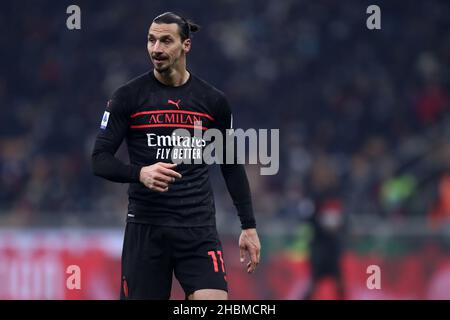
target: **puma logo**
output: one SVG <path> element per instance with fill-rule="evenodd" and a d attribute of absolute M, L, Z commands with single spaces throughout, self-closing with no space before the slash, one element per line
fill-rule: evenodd
<path fill-rule="evenodd" d="M 168 104 L 172 104 L 175 105 L 179 110 L 180 108 L 179 104 L 181 103 L 181 99 L 178 99 L 175 103 L 175 101 L 169 99 L 168 102 Z"/>

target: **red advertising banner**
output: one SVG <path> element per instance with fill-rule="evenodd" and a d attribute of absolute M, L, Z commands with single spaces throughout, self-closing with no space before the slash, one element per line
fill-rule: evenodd
<path fill-rule="evenodd" d="M 69 229 L 65 230 L 0 230 L 0 299 L 54 299 L 58 300 L 73 299 L 93 300 L 100 299 L 119 299 L 120 273 L 120 260 L 123 234 L 121 230 L 90 230 Z M 346 299 L 450 299 L 450 257 L 445 250 L 437 246 L 429 245 L 411 253 L 388 257 L 374 254 L 358 254 L 354 251 L 346 250 L 341 259 L 341 269 Z M 274 251 L 264 257 L 255 275 L 248 275 L 240 263 L 236 239 L 224 237 L 223 241 L 228 279 L 231 299 L 272 299 L 293 300 L 302 299 L 310 282 L 310 267 L 308 256 L 287 250 Z M 313 299 L 338 299 L 336 280 L 325 276 L 317 285 L 311 297 Z M 380 288 L 369 288 L 370 266 L 379 266 L 381 278 Z M 172 299 L 184 299 L 184 294 L 174 278 Z"/>

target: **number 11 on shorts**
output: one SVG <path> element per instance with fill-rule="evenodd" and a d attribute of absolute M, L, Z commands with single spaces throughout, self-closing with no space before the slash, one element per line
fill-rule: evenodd
<path fill-rule="evenodd" d="M 219 260 L 220 258 L 222 272 L 226 273 L 225 272 L 225 268 L 223 259 L 222 255 L 222 251 L 218 250 L 216 256 L 216 251 L 211 250 L 213 251 L 208 251 L 208 255 L 211 256 L 213 263 L 214 270 L 215 272 L 219 272 L 218 262 L 217 259 L 217 255 L 219 255 Z"/>

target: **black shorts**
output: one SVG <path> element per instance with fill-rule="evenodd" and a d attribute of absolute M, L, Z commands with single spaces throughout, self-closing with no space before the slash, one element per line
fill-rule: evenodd
<path fill-rule="evenodd" d="M 170 227 L 128 222 L 126 226 L 122 255 L 122 266 L 121 299 L 169 299 L 171 290 L 173 273 L 179 281 L 185 293 L 186 297 L 195 291 L 201 289 L 218 289 L 228 291 L 222 246 L 215 226 L 195 227 Z"/>

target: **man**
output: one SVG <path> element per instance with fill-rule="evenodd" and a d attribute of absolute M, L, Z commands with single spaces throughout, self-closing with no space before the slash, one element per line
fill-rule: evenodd
<path fill-rule="evenodd" d="M 310 244 L 310 262 L 311 280 L 303 295 L 303 299 L 308 300 L 314 298 L 317 290 L 324 279 L 331 279 L 335 284 L 335 297 L 338 299 L 345 299 L 345 291 L 341 267 L 341 260 L 343 248 L 343 242 L 345 238 L 346 226 L 344 207 L 340 190 L 340 182 L 337 174 L 329 160 L 323 157 L 318 157 L 314 162 L 310 175 L 306 180 L 308 191 L 314 201 L 314 211 L 311 217 L 308 219 L 312 227 L 313 235 Z"/>
<path fill-rule="evenodd" d="M 215 207 L 206 164 L 173 164 L 169 155 L 181 143 L 191 151 L 184 154 L 195 154 L 195 147 L 203 146 L 205 142 L 175 138 L 174 130 L 183 128 L 191 133 L 200 127 L 202 131 L 213 128 L 225 133 L 232 125 L 231 111 L 223 93 L 192 74 L 186 68 L 186 56 L 191 48 L 191 33 L 197 31 L 199 27 L 176 14 L 168 12 L 155 18 L 149 29 L 147 47 L 154 69 L 132 80 L 115 91 L 104 114 L 92 156 L 94 173 L 111 181 L 129 183 L 129 205 L 122 256 L 122 276 L 121 299 L 169 299 L 173 272 L 183 288 L 188 299 L 228 299 L 227 284 L 223 253 L 215 224 Z M 221 164 L 221 171 L 240 218 L 242 230 L 239 240 L 240 259 L 243 263 L 247 252 L 249 259 L 246 272 L 253 273 L 260 259 L 260 246 L 253 213 L 249 186 L 244 167 L 236 164 Z M 125 164 L 114 156 L 124 137 L 126 139 L 131 164 Z"/>

